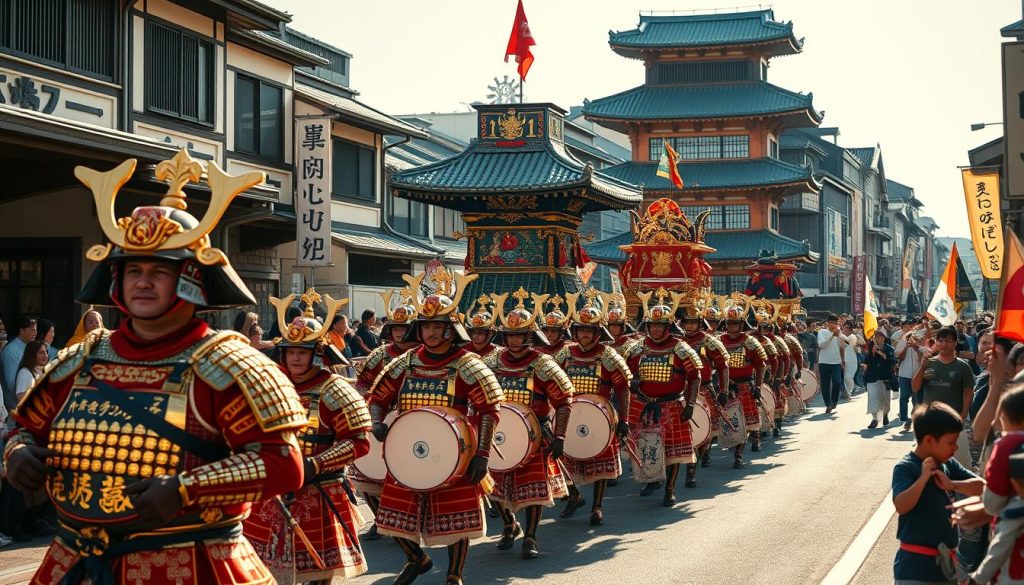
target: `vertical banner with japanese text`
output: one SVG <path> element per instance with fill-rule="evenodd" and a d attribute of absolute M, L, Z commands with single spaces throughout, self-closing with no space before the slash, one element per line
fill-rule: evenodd
<path fill-rule="evenodd" d="M 962 177 L 968 218 L 970 226 L 973 247 L 984 277 L 990 279 L 1000 279 L 1004 252 L 1003 227 L 1000 209 L 1000 187 L 998 169 L 991 169 L 986 172 L 974 169 L 962 169 Z"/>
<path fill-rule="evenodd" d="M 294 197 L 297 226 L 296 242 L 297 248 L 297 266 L 330 266 L 331 259 L 331 117 L 296 119 L 296 171 L 297 183 Z"/>
<path fill-rule="evenodd" d="M 852 314 L 858 314 L 864 312 L 866 292 L 866 280 L 867 276 L 866 255 L 858 255 L 853 257 L 853 263 L 851 280 Z"/>

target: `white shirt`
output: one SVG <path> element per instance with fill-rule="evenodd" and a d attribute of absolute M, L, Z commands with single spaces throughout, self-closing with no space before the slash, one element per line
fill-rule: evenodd
<path fill-rule="evenodd" d="M 818 364 L 829 364 L 838 365 L 842 363 L 842 359 L 840 351 L 840 338 L 841 334 L 838 333 L 833 337 L 832 331 L 825 328 L 818 330 L 817 341 L 819 349 L 818 360 Z"/>
<path fill-rule="evenodd" d="M 845 335 L 840 332 L 839 338 L 845 342 L 842 347 L 843 361 L 847 368 L 856 368 L 857 364 L 857 350 L 858 338 L 856 334 Z"/>
<path fill-rule="evenodd" d="M 35 376 L 33 372 L 27 368 L 23 367 L 17 373 L 15 385 L 15 395 L 20 402 L 21 395 L 25 393 L 31 387 L 35 380 Z"/>
<path fill-rule="evenodd" d="M 909 336 L 905 335 L 897 342 L 895 349 L 895 353 L 897 357 L 906 348 L 903 358 L 900 362 L 897 373 L 899 377 L 906 378 L 913 378 L 921 363 L 921 357 L 919 352 L 909 347 L 907 341 Z"/>

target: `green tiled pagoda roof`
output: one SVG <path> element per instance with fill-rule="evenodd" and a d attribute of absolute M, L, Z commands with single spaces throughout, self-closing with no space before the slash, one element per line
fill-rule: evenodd
<path fill-rule="evenodd" d="M 460 309 L 465 312 L 471 311 L 473 302 L 482 294 L 510 292 L 517 291 L 521 285 L 526 291 L 542 291 L 546 294 L 554 295 L 558 294 L 564 298 L 566 294 L 579 292 L 582 288 L 582 282 L 577 274 L 567 274 L 557 273 L 552 277 L 546 272 L 526 272 L 504 271 L 497 273 L 482 273 L 474 282 L 470 283 L 462 298 Z M 511 310 L 516 303 L 510 297 L 507 301 L 506 311 Z"/>
<path fill-rule="evenodd" d="M 754 11 L 719 14 L 693 15 L 641 15 L 639 24 L 636 29 L 609 33 L 609 43 L 614 50 L 627 56 L 635 56 L 636 50 L 707 47 L 729 45 L 761 44 L 776 41 L 789 41 L 790 46 L 785 49 L 784 53 L 795 53 L 801 51 L 802 41 L 794 38 L 792 22 L 782 23 L 775 21 L 773 11 L 769 9 Z"/>
<path fill-rule="evenodd" d="M 812 251 L 809 243 L 797 241 L 767 229 L 743 231 L 709 231 L 705 237 L 705 243 L 717 251 L 704 257 L 710 261 L 721 261 L 756 260 L 761 249 L 774 249 L 781 260 L 817 260 L 818 254 Z M 620 264 L 625 261 L 626 255 L 619 247 L 633 242 L 632 233 L 628 232 L 617 236 L 593 242 L 584 246 L 587 254 L 595 261 L 613 264 Z"/>
<path fill-rule="evenodd" d="M 715 85 L 644 85 L 616 94 L 587 102 L 584 106 L 584 115 L 591 120 L 662 120 L 705 119 L 775 115 L 804 112 L 815 126 L 821 122 L 823 113 L 813 109 L 813 93 L 804 94 L 793 92 L 762 81 L 752 82 Z"/>
<path fill-rule="evenodd" d="M 785 185 L 797 183 L 807 183 L 817 185 L 810 168 L 801 167 L 772 158 L 759 158 L 757 159 L 739 159 L 731 161 L 697 162 L 684 162 L 677 165 L 680 174 L 684 183 L 684 189 L 720 189 Z M 674 189 L 669 180 L 656 175 L 658 162 L 628 162 L 604 169 L 604 173 L 621 181 L 644 186 L 644 190 L 648 192 Z"/>
<path fill-rule="evenodd" d="M 434 193 L 446 195 L 505 194 L 520 192 L 539 192 L 578 188 L 585 188 L 598 195 L 609 209 L 633 208 L 642 201 L 642 194 L 635 186 L 618 180 L 581 163 L 566 153 L 564 149 L 545 142 L 530 143 L 513 149 L 487 144 L 477 141 L 460 154 L 439 162 L 396 173 L 392 177 L 390 186 L 408 196 L 413 196 L 417 193 Z M 444 202 L 433 202 L 438 205 L 444 206 Z"/>

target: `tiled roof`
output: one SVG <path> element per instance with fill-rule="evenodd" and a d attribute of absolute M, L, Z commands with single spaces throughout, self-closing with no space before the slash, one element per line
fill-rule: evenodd
<path fill-rule="evenodd" d="M 793 35 L 793 24 L 775 22 L 773 11 L 769 9 L 747 12 L 699 15 L 641 15 L 638 27 L 631 30 L 609 33 L 610 46 L 637 49 L 646 48 L 699 47 L 723 45 L 760 43 L 777 40 L 790 40 L 794 51 L 799 51 L 801 44 Z"/>
<path fill-rule="evenodd" d="M 678 168 L 686 189 L 703 189 L 782 185 L 804 182 L 814 182 L 811 169 L 801 167 L 772 158 L 760 158 L 756 159 L 739 159 L 734 161 L 692 162 L 679 163 Z M 669 180 L 656 175 L 658 162 L 628 162 L 602 170 L 605 174 L 625 182 L 638 185 L 643 185 L 646 191 L 668 190 L 672 188 Z"/>
<path fill-rule="evenodd" d="M 715 248 L 716 252 L 706 255 L 709 261 L 719 261 L 756 260 L 759 251 L 763 249 L 773 249 L 781 260 L 817 259 L 818 254 L 812 251 L 809 243 L 798 241 L 769 230 L 749 230 L 745 231 L 711 231 L 706 234 L 705 241 L 708 246 Z M 633 239 L 632 234 L 628 232 L 608 239 L 593 242 L 584 246 L 587 254 L 594 260 L 609 263 L 620 263 L 626 260 L 625 253 L 618 247 L 632 243 Z"/>
<path fill-rule="evenodd" d="M 421 192 L 442 193 L 448 195 L 463 193 L 504 193 L 522 191 L 538 191 L 586 187 L 604 196 L 604 200 L 614 208 L 632 207 L 642 201 L 642 194 L 632 185 L 618 181 L 583 165 L 564 151 L 546 142 L 528 143 L 513 149 L 475 142 L 466 151 L 445 160 L 394 174 L 391 180 L 391 187 L 411 193 Z"/>
<path fill-rule="evenodd" d="M 354 120 L 377 130 L 423 138 L 428 135 L 419 128 L 396 118 L 383 113 L 353 99 L 332 94 L 304 84 L 296 83 L 294 89 L 296 97 L 313 101 L 322 105 L 346 118 Z"/>
<path fill-rule="evenodd" d="M 424 244 L 436 248 L 443 249 L 446 261 L 463 263 L 465 259 L 468 247 L 466 241 L 458 241 L 441 238 L 437 238 L 430 242 L 424 241 L 418 238 L 416 239 Z"/>
<path fill-rule="evenodd" d="M 876 148 L 874 147 L 867 147 L 863 148 L 854 148 L 848 149 L 863 165 L 870 166 L 874 159 Z"/>
<path fill-rule="evenodd" d="M 1006 26 L 1001 29 L 1001 36 L 1011 38 L 1024 36 L 1024 20 L 1020 20 Z"/>
<path fill-rule="evenodd" d="M 440 253 L 432 249 L 426 244 L 420 245 L 395 235 L 386 233 L 380 230 L 366 231 L 352 229 L 332 227 L 332 238 L 347 247 L 362 251 L 370 252 L 376 255 L 394 255 L 409 256 L 421 258 L 434 258 Z"/>
<path fill-rule="evenodd" d="M 699 119 L 769 115 L 805 111 L 815 124 L 822 122 L 822 114 L 813 108 L 813 94 L 799 94 L 762 81 L 744 83 L 715 85 L 668 85 L 662 86 L 644 85 L 616 94 L 587 102 L 584 107 L 584 115 L 591 119 L 628 120 L 658 120 Z"/>
<path fill-rule="evenodd" d="M 564 298 L 567 292 L 574 293 L 579 292 L 582 287 L 581 281 L 576 273 L 570 274 L 556 273 L 552 277 L 546 272 L 521 272 L 509 271 L 497 273 L 481 273 L 475 281 L 469 284 L 462 298 L 461 307 L 463 311 L 469 310 L 474 301 L 482 294 L 508 292 L 515 291 L 522 287 L 526 290 L 552 295 L 558 294 Z M 512 309 L 511 304 L 506 309 Z"/>

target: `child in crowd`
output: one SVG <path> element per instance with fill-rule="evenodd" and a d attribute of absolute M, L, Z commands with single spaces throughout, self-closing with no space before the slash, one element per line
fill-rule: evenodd
<path fill-rule="evenodd" d="M 1010 456 L 1018 451 L 1024 443 L 1024 387 L 1019 386 L 1005 391 L 1000 401 L 998 415 L 1002 430 L 1002 435 L 995 443 L 985 469 L 986 485 L 982 497 L 986 512 L 993 516 L 999 516 L 1012 498 L 1017 495 L 1013 488 L 1008 468 Z"/>
<path fill-rule="evenodd" d="M 894 563 L 895 585 L 911 583 L 954 583 L 958 581 L 957 565 L 952 552 L 956 549 L 958 538 L 957 527 L 951 523 L 949 505 L 954 499 L 953 493 L 980 496 L 985 482 L 965 468 L 953 458 L 957 448 L 957 440 L 963 428 L 962 420 L 957 412 L 944 403 L 935 402 L 917 407 L 911 417 L 917 444 L 894 468 L 892 482 L 893 502 L 898 515 L 897 536 L 900 542 Z"/>
<path fill-rule="evenodd" d="M 1006 467 L 1008 481 L 1012 484 L 1014 495 L 1004 506 L 995 527 L 992 539 L 985 557 L 978 569 L 971 576 L 969 585 L 990 583 L 998 573 L 998 585 L 1024 585 L 1024 541 L 1021 537 L 1024 532 L 1024 476 L 1024 450 L 1008 456 Z"/>

